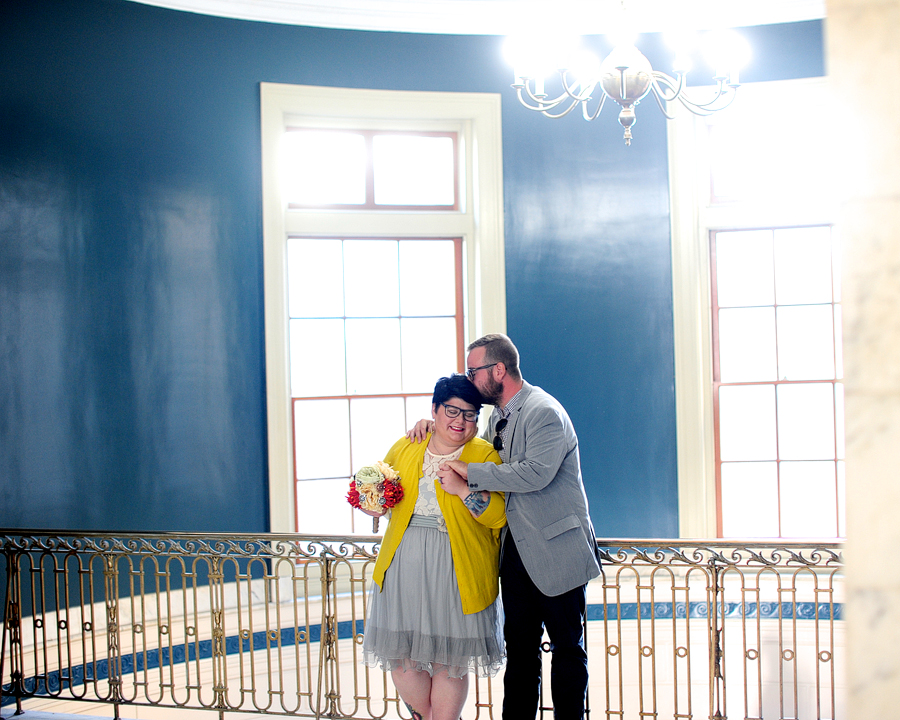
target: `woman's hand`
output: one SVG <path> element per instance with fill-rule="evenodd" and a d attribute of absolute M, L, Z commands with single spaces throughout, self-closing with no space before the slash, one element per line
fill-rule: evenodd
<path fill-rule="evenodd" d="M 426 419 L 422 419 L 417 422 L 415 426 L 406 433 L 407 439 L 411 442 L 420 443 L 426 439 L 428 433 L 433 432 L 434 428 L 434 424 L 433 420 Z"/>
<path fill-rule="evenodd" d="M 362 512 L 367 515 L 378 518 L 385 516 L 388 512 L 385 510 L 377 511 L 373 511 L 362 508 L 357 508 Z"/>
<path fill-rule="evenodd" d="M 448 463 L 443 463 L 437 472 L 441 485 L 445 492 L 463 498 L 470 493 L 467 483 Z"/>

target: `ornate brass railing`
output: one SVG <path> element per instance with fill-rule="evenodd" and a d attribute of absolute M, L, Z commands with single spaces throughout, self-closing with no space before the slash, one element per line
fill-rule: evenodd
<path fill-rule="evenodd" d="M 408 718 L 386 674 L 360 664 L 370 576 L 379 538 L 211 534 L 94 534 L 0 531 L 4 611 L 0 699 L 7 709 L 38 708 L 64 700 L 112 704 L 116 718 L 124 705 L 207 709 L 219 714 L 250 713 L 322 718 Z M 598 540 L 604 558 L 603 575 L 588 586 L 587 640 L 591 678 L 588 712 L 595 718 L 843 718 L 842 547 L 835 543 L 743 543 L 673 540 Z M 473 682 L 465 719 L 498 718 L 503 685 L 498 679 Z"/>

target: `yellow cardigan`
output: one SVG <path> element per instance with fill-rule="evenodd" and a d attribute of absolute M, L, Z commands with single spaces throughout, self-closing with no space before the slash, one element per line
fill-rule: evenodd
<path fill-rule="evenodd" d="M 464 614 L 476 613 L 486 608 L 496 599 L 499 589 L 499 561 L 500 531 L 506 524 L 504 493 L 491 492 L 490 504 L 478 519 L 474 518 L 459 498 L 448 493 L 436 482 L 437 501 L 445 519 Z M 391 517 L 376 561 L 373 578 L 382 589 L 384 576 L 408 526 L 416 502 L 425 453 L 430 436 L 423 442 L 415 444 L 403 437 L 393 445 L 384 460 L 399 472 L 404 493 L 403 499 L 391 510 Z M 460 457 L 461 462 L 493 462 L 499 464 L 501 459 L 490 443 L 476 437 L 466 444 Z"/>

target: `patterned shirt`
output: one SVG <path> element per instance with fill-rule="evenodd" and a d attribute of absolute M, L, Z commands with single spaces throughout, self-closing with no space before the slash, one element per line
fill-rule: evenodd
<path fill-rule="evenodd" d="M 493 424 L 496 428 L 496 422 L 504 418 L 509 419 L 512 413 L 520 408 L 522 404 L 521 388 L 503 408 L 495 405 L 494 414 L 497 420 Z M 509 461 L 509 436 L 510 428 L 509 421 L 506 425 L 500 432 L 500 436 L 503 442 L 503 448 L 499 452 L 500 456 L 504 463 Z M 492 439 L 488 438 L 489 442 Z"/>

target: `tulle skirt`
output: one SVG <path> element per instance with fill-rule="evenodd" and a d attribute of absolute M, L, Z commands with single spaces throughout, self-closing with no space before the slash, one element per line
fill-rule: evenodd
<path fill-rule="evenodd" d="M 499 671 L 504 657 L 502 608 L 499 596 L 493 604 L 478 613 L 463 615 L 448 534 L 436 528 L 409 525 L 386 573 L 381 591 L 373 582 L 363 644 L 363 659 L 366 665 L 389 671 L 395 669 L 426 671 L 431 675 L 446 669 L 451 677 L 460 678 L 471 672 L 482 677 L 492 677 Z"/>

